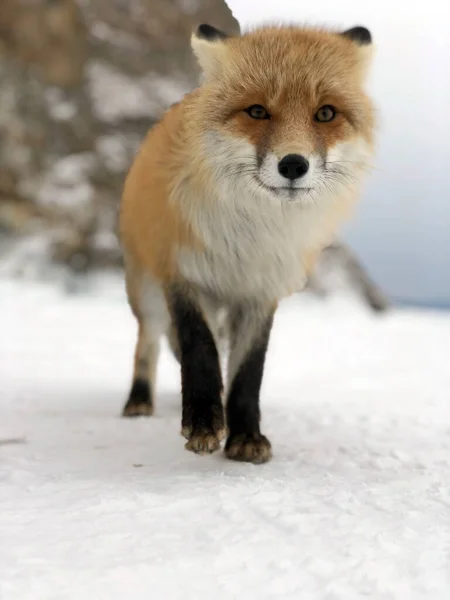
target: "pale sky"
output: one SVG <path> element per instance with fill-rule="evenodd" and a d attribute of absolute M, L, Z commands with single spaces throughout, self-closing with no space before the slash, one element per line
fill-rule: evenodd
<path fill-rule="evenodd" d="M 450 305 L 450 18 L 450 11 L 442 0 L 427 0 L 425 12 L 423 4 L 404 0 L 338 0 L 323 0 L 319 3 L 296 0 L 228 0 L 228 4 L 242 27 L 266 21 L 293 22 L 336 25 L 345 28 L 360 24 L 371 30 L 377 48 L 369 86 L 378 108 L 380 126 L 376 170 L 368 182 L 357 213 L 345 231 L 346 238 L 357 251 L 375 278 L 390 294 L 405 300 L 446 304 Z"/>

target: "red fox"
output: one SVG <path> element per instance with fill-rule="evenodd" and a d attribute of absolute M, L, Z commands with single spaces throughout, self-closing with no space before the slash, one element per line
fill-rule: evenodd
<path fill-rule="evenodd" d="M 234 38 L 209 25 L 201 25 L 192 37 L 192 46 L 205 76 L 202 85 L 169 109 L 143 142 L 126 179 L 120 213 L 120 232 L 125 258 L 127 296 L 139 326 L 132 387 L 123 412 L 124 416 L 152 415 L 156 369 L 160 338 L 166 334 L 181 365 L 182 393 L 182 434 L 187 438 L 186 449 L 202 454 L 216 451 L 226 435 L 225 454 L 231 459 L 263 464 L 272 457 L 271 444 L 261 432 L 259 396 L 270 333 L 278 301 L 302 289 L 320 251 L 326 246 L 356 200 L 373 153 L 374 110 L 364 88 L 372 47 L 371 32 L 360 26 L 341 32 L 293 26 L 263 27 Z M 221 331 L 225 332 L 228 345 L 227 385 L 223 388 L 218 346 Z"/>

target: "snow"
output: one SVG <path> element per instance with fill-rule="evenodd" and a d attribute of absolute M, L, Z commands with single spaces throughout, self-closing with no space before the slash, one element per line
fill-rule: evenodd
<path fill-rule="evenodd" d="M 141 143 L 141 138 L 137 135 L 132 135 L 126 136 L 119 133 L 114 134 L 99 136 L 96 141 L 96 150 L 99 156 L 110 171 L 119 173 L 127 171 L 137 150 Z"/>
<path fill-rule="evenodd" d="M 0 379 L 2 383 L 0 435 L 0 599 L 4 600 L 134 599 L 261 598 L 344 600 L 367 598 L 378 600 L 447 599 L 450 582 L 450 420 L 448 352 L 450 345 L 450 314 L 396 310 L 386 317 L 375 317 L 344 296 L 321 302 L 307 297 L 286 300 L 278 313 L 269 352 L 262 396 L 264 430 L 274 444 L 273 462 L 260 466 L 228 462 L 221 453 L 202 458 L 185 451 L 180 432 L 179 375 L 177 365 L 165 347 L 161 357 L 156 414 L 151 419 L 129 420 L 118 418 L 130 381 L 135 325 L 124 298 L 121 280 L 108 276 L 87 282 L 82 293 L 66 295 L 56 285 L 0 280 Z"/>
<path fill-rule="evenodd" d="M 181 73 L 172 73 L 170 77 L 155 73 L 149 73 L 140 77 L 132 77 L 125 74 L 104 61 L 96 61 L 92 60 L 87 68 L 90 90 L 94 103 L 97 118 L 108 123 L 114 123 L 122 119 L 159 118 L 165 109 L 171 104 L 178 101 L 191 87 L 185 76 Z"/>
<path fill-rule="evenodd" d="M 56 87 L 45 90 L 45 95 L 48 106 L 49 114 L 55 121 L 68 122 L 76 116 L 77 108 L 75 104 L 69 100 L 65 99 L 63 91 Z"/>
<path fill-rule="evenodd" d="M 47 206 L 60 207 L 61 209 L 87 212 L 89 213 L 94 194 L 94 189 L 88 181 L 89 174 L 92 170 L 95 158 L 93 154 L 89 152 L 69 155 L 57 160 L 46 175 L 37 195 L 37 201 L 40 206 Z"/>

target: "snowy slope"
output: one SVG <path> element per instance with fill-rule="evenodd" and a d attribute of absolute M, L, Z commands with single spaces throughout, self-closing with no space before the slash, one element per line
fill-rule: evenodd
<path fill-rule="evenodd" d="M 178 367 L 167 352 L 162 355 L 157 412 L 152 419 L 127 421 L 118 417 L 129 383 L 135 327 L 125 303 L 121 286 L 113 279 L 82 295 L 66 296 L 49 286 L 5 281 L 0 283 L 0 574 L 0 600 L 104 600 L 262 598 L 345 600 L 364 598 L 379 600 L 444 600 L 450 587 L 450 418 L 448 353 L 450 346 L 450 315 L 399 311 L 379 320 L 344 298 L 324 303 L 293 299 L 285 303 L 278 314 L 269 354 L 263 393 L 263 425 L 274 446 L 274 461 L 262 466 L 226 462 L 221 454 L 203 458 L 186 452 L 179 434 L 180 406 Z"/>

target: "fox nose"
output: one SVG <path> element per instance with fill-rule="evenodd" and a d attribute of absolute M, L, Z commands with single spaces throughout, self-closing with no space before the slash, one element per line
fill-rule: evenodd
<path fill-rule="evenodd" d="M 287 179 L 292 180 L 298 179 L 303 176 L 308 172 L 309 168 L 309 163 L 307 159 L 300 155 L 294 154 L 287 154 L 278 164 L 278 170 L 281 175 Z"/>

